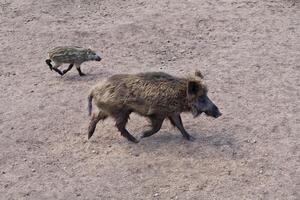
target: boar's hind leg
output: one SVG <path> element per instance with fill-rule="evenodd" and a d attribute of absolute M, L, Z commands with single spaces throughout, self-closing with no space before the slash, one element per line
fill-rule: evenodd
<path fill-rule="evenodd" d="M 96 115 L 93 115 L 93 116 L 90 122 L 88 130 L 88 139 L 92 136 L 95 130 L 97 123 L 101 120 L 103 120 L 107 118 L 108 116 L 108 115 L 101 111 L 98 111 L 100 112 Z"/>
<path fill-rule="evenodd" d="M 74 64 L 72 62 L 67 69 L 63 70 L 63 74 L 65 74 L 70 70 L 71 70 Z"/>
<path fill-rule="evenodd" d="M 173 125 L 179 129 L 182 134 L 185 139 L 186 137 L 186 139 L 191 141 L 195 139 L 185 131 L 187 130 L 184 129 L 180 115 L 179 114 L 177 115 L 173 115 L 169 117 L 170 120 L 172 124 Z"/>
<path fill-rule="evenodd" d="M 130 141 L 135 142 L 133 143 L 138 143 L 139 141 L 126 130 L 126 126 L 129 116 L 130 112 L 123 111 L 119 111 L 117 115 L 115 116 L 116 122 L 116 126 L 121 133 L 122 136 L 126 138 Z"/>
<path fill-rule="evenodd" d="M 62 73 L 59 69 L 56 68 L 53 68 L 53 70 L 62 76 L 63 75 L 63 71 Z"/>
<path fill-rule="evenodd" d="M 150 130 L 145 131 L 142 136 L 142 138 L 151 136 L 152 135 L 158 132 L 160 129 L 162 125 L 164 118 L 155 116 L 150 116 L 149 118 L 151 121 L 152 129 Z"/>
<path fill-rule="evenodd" d="M 50 59 L 46 59 L 45 61 L 46 63 L 49 67 L 52 72 L 53 67 L 51 63 L 51 60 Z"/>

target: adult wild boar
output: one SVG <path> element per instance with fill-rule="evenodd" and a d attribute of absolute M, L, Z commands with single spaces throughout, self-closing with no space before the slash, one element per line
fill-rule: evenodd
<path fill-rule="evenodd" d="M 172 124 L 179 129 L 183 136 L 188 140 L 193 140 L 193 137 L 187 133 L 183 126 L 180 114 L 183 112 L 191 112 L 195 118 L 203 112 L 209 116 L 216 118 L 222 115 L 216 105 L 208 98 L 206 85 L 202 82 L 202 76 L 200 72 L 196 71 L 195 76 L 184 78 L 175 77 L 163 72 L 152 72 L 133 74 L 119 74 L 111 76 L 105 81 L 93 87 L 88 98 L 89 115 L 91 115 L 92 107 L 92 99 L 99 109 L 98 113 L 93 115 L 89 125 L 88 134 L 88 139 L 92 136 L 99 121 L 106 119 L 109 115 L 115 119 L 117 129 L 120 131 L 122 136 L 126 137 L 130 141 L 138 143 L 138 140 L 134 137 L 126 130 L 126 126 L 130 113 L 137 113 L 150 119 L 151 125 L 151 129 L 143 132 L 142 137 L 148 137 L 159 131 L 165 118 L 168 118 Z"/>

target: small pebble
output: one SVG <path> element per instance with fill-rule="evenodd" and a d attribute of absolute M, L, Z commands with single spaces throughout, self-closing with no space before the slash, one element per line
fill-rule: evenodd
<path fill-rule="evenodd" d="M 36 170 L 34 169 L 30 170 L 33 172 L 36 172 Z"/>
<path fill-rule="evenodd" d="M 160 194 L 156 193 L 152 196 L 156 197 L 159 196 L 159 195 Z"/>

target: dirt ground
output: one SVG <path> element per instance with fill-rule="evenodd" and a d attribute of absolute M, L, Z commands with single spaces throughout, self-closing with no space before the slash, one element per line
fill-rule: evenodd
<path fill-rule="evenodd" d="M 141 0 L 90 0 L 86 1 L 80 0 L 0 0 L 0 163 L 0 199 L 166 199 L 241 200 L 245 199 L 300 200 L 300 51 L 300 0 L 176 0 L 172 1 L 162 0 L 149 1 Z M 188 113 L 183 115 L 184 126 L 197 139 L 193 142 L 185 141 L 179 132 L 166 121 L 159 133 L 134 145 L 119 135 L 111 119 L 99 124 L 93 137 L 87 142 L 87 128 L 89 121 L 87 113 L 87 95 L 91 86 L 113 74 L 149 71 L 164 71 L 174 75 L 185 76 L 199 68 L 205 75 L 205 80 L 209 88 L 209 96 L 219 107 L 223 114 L 222 118 L 214 119 L 202 115 L 195 119 Z M 50 70 L 44 62 L 48 49 L 61 45 L 76 45 L 92 47 L 102 53 L 103 60 L 99 62 L 89 62 L 82 65 L 83 72 L 87 73 L 87 77 L 79 77 L 75 68 L 63 77 Z M 146 119 L 133 114 L 127 127 L 137 138 L 148 124 Z"/>

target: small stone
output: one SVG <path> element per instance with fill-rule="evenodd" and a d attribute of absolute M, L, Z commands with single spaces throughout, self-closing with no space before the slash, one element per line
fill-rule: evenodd
<path fill-rule="evenodd" d="M 261 170 L 260 169 L 259 174 L 263 174 L 263 170 Z"/>
<path fill-rule="evenodd" d="M 34 91 L 35 90 L 31 90 L 30 93 L 33 93 Z"/>
<path fill-rule="evenodd" d="M 159 195 L 160 194 L 156 193 L 152 196 L 156 197 L 159 196 Z"/>
<path fill-rule="evenodd" d="M 113 147 L 111 146 L 113 145 L 108 145 L 109 148 Z"/>
<path fill-rule="evenodd" d="M 36 170 L 34 169 L 30 170 L 33 172 L 36 172 Z"/>
<path fill-rule="evenodd" d="M 27 160 L 25 157 L 24 161 L 26 162 Z"/>
<path fill-rule="evenodd" d="M 15 128 L 13 127 L 9 128 L 12 130 Z"/>
<path fill-rule="evenodd" d="M 92 153 L 96 153 L 96 151 L 94 150 L 92 150 Z"/>
<path fill-rule="evenodd" d="M 4 171 L 0 172 L 3 174 L 6 174 L 6 172 Z"/>
<path fill-rule="evenodd" d="M 79 193 L 77 193 L 76 196 L 81 196 L 81 194 Z"/>

